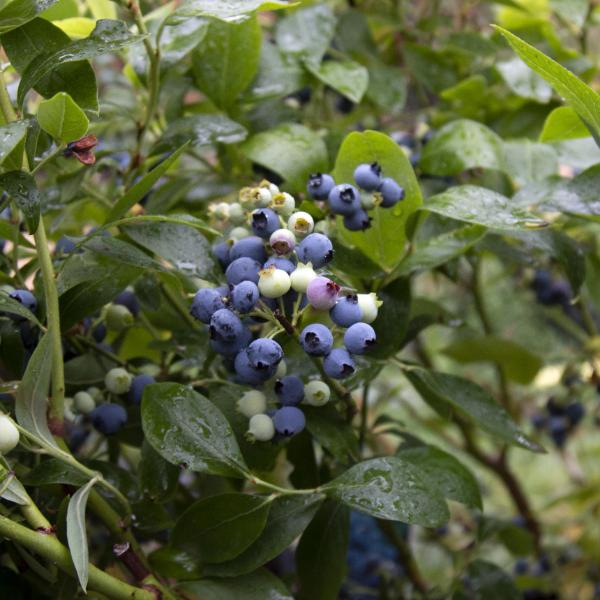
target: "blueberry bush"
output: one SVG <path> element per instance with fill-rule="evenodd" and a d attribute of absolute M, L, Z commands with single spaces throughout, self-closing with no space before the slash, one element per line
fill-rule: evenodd
<path fill-rule="evenodd" d="M 598 95 L 600 6 L 595 0 L 321 0 L 298 2 L 287 0 L 9 0 L 0 5 L 0 589 L 3 598 L 178 600 L 600 599 L 600 99 Z"/>

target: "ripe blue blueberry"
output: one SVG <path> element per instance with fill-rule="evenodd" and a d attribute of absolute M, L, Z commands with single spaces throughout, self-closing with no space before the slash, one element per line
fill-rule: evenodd
<path fill-rule="evenodd" d="M 276 370 L 276 366 L 260 369 L 253 366 L 250 362 L 248 354 L 248 349 L 242 349 L 236 356 L 234 362 L 234 368 L 237 375 L 237 382 L 250 385 L 258 385 L 264 382 L 268 379 L 273 376 Z"/>
<path fill-rule="evenodd" d="M 355 354 L 363 354 L 375 345 L 376 341 L 376 334 L 373 328 L 369 325 L 363 322 L 353 324 L 347 329 L 344 335 L 344 344 L 350 353 Z"/>
<path fill-rule="evenodd" d="M 59 256 L 63 256 L 71 253 L 76 249 L 76 245 L 73 241 L 63 235 L 55 244 L 55 251 L 54 249 L 55 254 Z"/>
<path fill-rule="evenodd" d="M 347 216 L 351 215 L 358 210 L 361 206 L 360 194 L 356 188 L 349 184 L 341 184 L 334 187 L 331 191 L 328 197 L 328 203 L 331 210 L 336 214 Z"/>
<path fill-rule="evenodd" d="M 268 208 L 260 208 L 252 212 L 252 220 L 251 222 L 254 233 L 258 236 L 264 239 L 269 239 L 273 232 L 280 228 L 280 222 L 279 217 L 276 212 Z"/>
<path fill-rule="evenodd" d="M 261 269 L 261 263 L 248 257 L 241 257 L 230 263 L 225 272 L 225 274 L 227 281 L 230 285 L 235 285 L 243 281 L 248 280 L 258 284 L 259 278 L 259 272 Z"/>
<path fill-rule="evenodd" d="M 294 375 L 288 375 L 276 381 L 274 388 L 280 402 L 285 406 L 294 406 L 299 404 L 304 398 L 304 385 L 301 379 Z"/>
<path fill-rule="evenodd" d="M 220 309 L 211 316 L 209 327 L 210 338 L 227 342 L 234 342 L 242 336 L 244 327 L 239 317 L 231 311 L 227 309 Z"/>
<path fill-rule="evenodd" d="M 568 434 L 568 424 L 567 420 L 563 417 L 551 417 L 548 422 L 548 430 L 550 435 L 554 442 L 557 447 L 562 448 L 567 440 Z"/>
<path fill-rule="evenodd" d="M 235 242 L 230 250 L 229 256 L 231 261 L 235 260 L 242 257 L 248 257 L 262 263 L 267 259 L 267 254 L 265 248 L 263 239 L 257 236 L 249 236 Z"/>
<path fill-rule="evenodd" d="M 362 318 L 362 312 L 358 302 L 358 298 L 356 294 L 349 294 L 344 296 L 339 297 L 335 305 L 330 309 L 330 317 L 335 324 L 345 328 L 349 327 L 354 324 L 359 322 Z"/>
<path fill-rule="evenodd" d="M 330 330 L 324 325 L 316 323 L 306 326 L 302 331 L 300 335 L 300 342 L 305 352 L 310 355 L 315 356 L 325 356 L 331 351 L 333 344 L 333 336 Z"/>
<path fill-rule="evenodd" d="M 260 294 L 257 285 L 250 281 L 243 281 L 233 287 L 231 291 L 231 302 L 233 307 L 241 313 L 248 313 L 255 307 L 259 299 Z"/>
<path fill-rule="evenodd" d="M 92 423 L 95 429 L 105 435 L 109 435 L 117 433 L 127 421 L 127 413 L 125 409 L 118 404 L 102 404 L 94 409 L 90 414 Z"/>
<path fill-rule="evenodd" d="M 222 295 L 218 289 L 212 288 L 202 288 L 196 292 L 190 310 L 191 315 L 202 322 L 208 324 L 212 316 L 217 310 L 224 309 L 226 306 Z"/>
<path fill-rule="evenodd" d="M 141 402 L 143 393 L 146 386 L 154 383 L 157 381 L 151 375 L 142 373 L 137 375 L 133 377 L 130 388 L 128 394 L 128 400 L 134 404 L 139 405 Z"/>
<path fill-rule="evenodd" d="M 296 267 L 295 263 L 289 258 L 287 258 L 272 256 L 263 264 L 263 269 L 266 269 L 271 266 L 274 265 L 276 268 L 284 271 L 290 275 L 295 271 Z"/>
<path fill-rule="evenodd" d="M 581 402 L 571 402 L 565 409 L 566 416 L 570 422 L 571 426 L 577 425 L 583 418 L 585 414 L 585 408 Z"/>
<path fill-rule="evenodd" d="M 325 373 L 329 376 L 335 379 L 342 379 L 351 376 L 356 370 L 355 364 L 349 353 L 344 348 L 335 348 L 324 358 L 323 365 Z"/>
<path fill-rule="evenodd" d="M 296 253 L 299 259 L 303 263 L 312 263 L 313 268 L 317 269 L 323 267 L 333 259 L 334 253 L 332 243 L 327 236 L 319 233 L 312 233 L 302 240 L 296 248 Z"/>
<path fill-rule="evenodd" d="M 140 305 L 139 301 L 136 296 L 132 291 L 128 290 L 124 290 L 113 299 L 113 304 L 125 306 L 131 313 L 134 317 L 138 315 L 140 311 Z"/>
<path fill-rule="evenodd" d="M 379 190 L 382 198 L 381 206 L 384 208 L 389 208 L 405 198 L 405 190 L 392 178 L 387 177 L 382 180 Z"/>
<path fill-rule="evenodd" d="M 310 175 L 307 186 L 307 191 L 312 198 L 316 200 L 326 200 L 332 188 L 334 187 L 335 183 L 334 179 L 328 174 L 315 173 Z"/>
<path fill-rule="evenodd" d="M 37 301 L 34 295 L 30 291 L 23 289 L 15 289 L 8 295 L 13 299 L 17 301 L 32 312 L 35 312 L 37 305 Z"/>
<path fill-rule="evenodd" d="M 364 163 L 357 166 L 354 172 L 354 179 L 357 185 L 364 190 L 369 191 L 376 191 L 381 183 L 381 168 L 377 162 L 375 162 L 370 164 Z"/>
<path fill-rule="evenodd" d="M 226 357 L 234 357 L 243 349 L 247 347 L 252 340 L 252 332 L 246 327 L 244 327 L 241 335 L 232 342 L 228 342 L 217 339 L 210 339 L 210 345 L 214 351 Z"/>
<path fill-rule="evenodd" d="M 222 269 L 226 269 L 231 261 L 230 255 L 230 251 L 231 245 L 226 241 L 222 241 L 217 243 L 212 246 L 212 250 L 213 254 L 217 259 Z"/>
<path fill-rule="evenodd" d="M 258 338 L 249 345 L 248 352 L 249 361 L 252 366 L 258 369 L 267 369 L 272 367 L 276 367 L 283 357 L 283 350 L 277 342 L 268 338 Z"/>
<path fill-rule="evenodd" d="M 351 215 L 343 217 L 343 221 L 344 225 L 348 230 L 353 231 L 363 231 L 369 228 L 371 224 L 371 219 L 368 214 L 363 208 L 359 208 L 358 210 Z"/>
<path fill-rule="evenodd" d="M 273 419 L 276 431 L 281 435 L 288 437 L 295 435 L 301 432 L 305 427 L 306 422 L 304 414 L 301 410 L 294 406 L 284 406 L 275 412 Z"/>

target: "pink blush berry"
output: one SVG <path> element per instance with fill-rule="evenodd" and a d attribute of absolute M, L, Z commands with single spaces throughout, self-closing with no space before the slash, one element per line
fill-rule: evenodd
<path fill-rule="evenodd" d="M 312 280 L 308 285 L 306 293 L 309 302 L 311 306 L 318 310 L 330 310 L 336 303 L 340 289 L 340 286 L 331 280 L 325 277 L 319 276 Z"/>

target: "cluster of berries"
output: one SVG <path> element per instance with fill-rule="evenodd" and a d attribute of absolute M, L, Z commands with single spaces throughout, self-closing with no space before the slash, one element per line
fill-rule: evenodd
<path fill-rule="evenodd" d="M 310 176 L 307 186 L 308 193 L 315 200 L 326 201 L 332 213 L 343 217 L 344 226 L 350 231 L 362 231 L 369 228 L 371 220 L 367 211 L 377 206 L 389 209 L 405 198 L 405 191 L 392 177 L 382 177 L 382 170 L 378 162 L 370 164 L 365 163 L 357 166 L 354 172 L 354 180 L 359 189 L 353 185 L 348 183 L 336 184 L 334 180 L 330 175 L 317 173 Z"/>
<path fill-rule="evenodd" d="M 302 403 L 317 406 L 325 405 L 330 398 L 330 387 L 322 381 L 312 380 L 305 385 L 299 377 L 286 374 L 283 348 L 273 337 L 284 332 L 296 339 L 307 354 L 316 360 L 326 377 L 339 380 L 350 376 L 357 370 L 353 355 L 363 354 L 376 342 L 376 334 L 370 324 L 377 316 L 379 302 L 375 294 L 344 293 L 340 285 L 319 271 L 330 263 L 334 254 L 332 242 L 326 235 L 314 231 L 314 221 L 308 213 L 295 210 L 295 201 L 289 194 L 281 193 L 275 185 L 265 182 L 254 188 L 244 188 L 240 193 L 240 204 L 218 206 L 214 212 L 229 216 L 245 204 L 251 203 L 246 218 L 253 231 L 242 238 L 239 231 L 213 246 L 213 250 L 224 271 L 227 285 L 215 288 L 201 288 L 194 296 L 190 311 L 194 317 L 208 326 L 211 348 L 224 357 L 238 383 L 255 387 L 276 379 L 273 389 L 279 408 L 273 411 L 268 410 L 267 396 L 261 391 L 253 390 L 240 399 L 237 409 L 250 419 L 249 437 L 266 442 L 277 435 L 288 437 L 302 431 L 305 425 L 305 417 L 298 405 Z M 327 311 L 333 325 L 347 329 L 343 335 L 343 346 L 335 347 L 332 328 L 318 322 L 298 328 L 307 308 L 317 312 Z"/>
<path fill-rule="evenodd" d="M 539 413 L 533 416 L 532 421 L 535 428 L 539 430 L 546 430 L 558 448 L 562 448 L 565 444 L 569 435 L 574 431 L 585 415 L 585 408 L 581 402 L 575 401 L 565 404 L 560 404 L 553 398 L 549 398 L 546 404 L 544 413 Z"/>

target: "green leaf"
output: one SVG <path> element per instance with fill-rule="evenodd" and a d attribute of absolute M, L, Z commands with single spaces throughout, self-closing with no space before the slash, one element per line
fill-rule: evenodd
<path fill-rule="evenodd" d="M 505 196 L 486 188 L 470 185 L 465 185 L 450 188 L 444 192 L 431 197 L 421 209 L 439 214 L 457 220 L 485 226 L 489 228 L 503 230 L 518 230 L 524 228 L 538 228 L 548 225 L 545 221 L 532 215 Z"/>
<path fill-rule="evenodd" d="M 41 195 L 37 188 L 35 180 L 30 174 L 23 171 L 12 171 L 0 175 L 0 189 L 4 190 L 15 202 L 24 215 L 29 233 L 33 234 L 37 229 L 40 217 L 40 209 Z"/>
<path fill-rule="evenodd" d="M 42 60 L 48 55 L 63 49 L 71 44 L 70 38 L 60 29 L 45 19 L 36 18 L 25 25 L 2 36 L 2 44 L 13 67 L 22 75 L 28 66 Z M 79 61 L 61 65 L 54 71 L 43 77 L 34 85 L 34 89 L 44 97 L 53 97 L 57 92 L 66 91 L 80 107 L 86 110 L 98 111 L 98 104 L 96 82 L 94 71 L 88 61 Z"/>
<path fill-rule="evenodd" d="M 368 72 L 369 76 L 368 87 L 366 94 L 367 98 L 377 106 L 392 114 L 399 114 L 405 106 L 407 98 L 407 80 L 399 67 L 385 64 L 373 60 L 368 63 Z"/>
<path fill-rule="evenodd" d="M 421 445 L 414 447 L 400 447 L 397 454 L 401 459 L 414 465 L 420 472 L 423 477 L 447 499 L 456 501 L 473 508 L 483 509 L 483 507 L 479 486 L 471 471 L 467 468 L 454 457 L 436 447 L 427 445 Z"/>
<path fill-rule="evenodd" d="M 160 48 L 161 52 L 160 63 L 161 70 L 165 71 L 182 61 L 194 48 L 200 44 L 208 32 L 209 24 L 209 20 L 199 17 L 189 17 L 182 21 L 171 24 L 169 17 L 166 26 L 164 26 L 160 40 Z"/>
<path fill-rule="evenodd" d="M 22 506 L 26 506 L 30 504 L 31 500 L 25 489 L 19 480 L 15 476 L 14 472 L 8 470 L 4 465 L 0 464 L 0 498 L 5 500 Z"/>
<path fill-rule="evenodd" d="M 129 237 L 139 244 L 172 263 L 177 270 L 189 276 L 211 279 L 214 267 L 210 246 L 206 239 L 199 231 L 187 225 L 164 222 L 148 222 L 122 226 L 122 228 Z"/>
<path fill-rule="evenodd" d="M 255 570 L 280 554 L 302 533 L 312 519 L 324 497 L 320 494 L 281 495 L 274 500 L 270 510 L 266 525 L 263 531 L 256 541 L 237 557 L 230 561 L 221 564 L 205 565 L 204 576 L 231 577 L 247 574 Z"/>
<path fill-rule="evenodd" d="M 335 31 L 336 19 L 331 8 L 325 4 L 316 4 L 297 9 L 278 22 L 275 34 L 277 46 L 285 53 L 299 56 L 306 63 L 315 67 L 319 65 L 332 40 Z"/>
<path fill-rule="evenodd" d="M 544 452 L 543 448 L 526 437 L 501 405 L 497 403 L 491 395 L 477 384 L 457 376 L 445 374 L 416 367 L 412 367 L 405 372 L 406 376 L 417 391 L 428 404 L 442 416 L 448 418 L 454 409 L 477 425 L 477 426 L 501 440 L 509 444 L 517 445 L 534 452 Z"/>
<path fill-rule="evenodd" d="M 533 71 L 518 57 L 515 57 L 510 60 L 502 62 L 496 63 L 495 67 L 499 72 L 505 82 L 515 95 L 541 103 L 548 103 L 552 95 L 552 89 L 540 75 Z"/>
<path fill-rule="evenodd" d="M 525 139 L 519 139 L 502 143 L 505 156 L 506 171 L 518 188 L 534 181 L 541 181 L 548 177 L 557 174 L 559 169 L 558 158 L 554 149 L 549 145 L 538 143 Z"/>
<path fill-rule="evenodd" d="M 471 600 L 520 600 L 523 596 L 521 592 L 516 586 L 511 576 L 494 564 L 481 560 L 476 560 L 470 564 L 464 573 L 462 586 L 464 586 L 465 593 L 469 595 L 463 597 Z"/>
<path fill-rule="evenodd" d="M 44 11 L 57 2 L 57 0 L 14 0 L 5 4 L 0 11 L 0 36 L 23 25 L 35 18 L 40 12 Z"/>
<path fill-rule="evenodd" d="M 279 125 L 267 131 L 259 133 L 253 136 L 241 146 L 241 151 L 248 159 L 265 167 L 280 175 L 295 191 L 304 189 L 309 175 L 313 172 L 321 172 L 327 169 L 328 160 L 326 147 L 320 136 L 301 124 L 288 123 Z"/>
<path fill-rule="evenodd" d="M 468 119 L 460 119 L 449 123 L 441 128 L 425 146 L 419 164 L 421 169 L 426 173 L 439 176 L 446 176 L 455 175 L 469 169 L 478 168 L 485 168 L 499 170 L 504 170 L 505 166 L 502 142 L 501 138 L 485 125 Z"/>
<path fill-rule="evenodd" d="M 293 600 L 293 597 L 281 581 L 269 571 L 262 569 L 253 573 L 233 578 L 219 579 L 204 579 L 192 582 L 184 582 L 179 586 L 191 600 L 224 600 L 228 599 L 243 600 Z"/>
<path fill-rule="evenodd" d="M 600 146 L 600 98 L 597 93 L 571 72 L 535 48 L 508 31 L 498 26 L 494 26 L 506 39 L 513 49 L 528 66 L 544 78 L 557 92 L 576 112 L 589 129 L 596 141 Z"/>
<path fill-rule="evenodd" d="M 8 158 L 11 153 L 24 139 L 28 128 L 28 123 L 25 119 L 24 120 L 16 121 L 0 126 L 0 165 Z"/>
<path fill-rule="evenodd" d="M 182 385 L 173 383 L 161 383 L 148 386 L 145 390 L 142 403 L 142 424 L 146 439 L 163 458 L 176 465 L 183 465 L 194 471 L 232 477 L 244 476 L 248 470 L 232 430 L 220 410 L 202 395 Z"/>
<path fill-rule="evenodd" d="M 411 75 L 426 88 L 434 93 L 438 93 L 447 88 L 454 86 L 458 81 L 458 77 L 453 62 L 445 50 L 437 50 L 427 46 L 410 43 L 405 43 L 403 46 L 403 52 L 406 65 Z"/>
<path fill-rule="evenodd" d="M 458 340 L 445 347 L 442 352 L 460 363 L 487 362 L 497 363 L 509 379 L 524 385 L 531 383 L 543 365 L 541 358 L 515 342 L 490 335 L 481 337 Z"/>
<path fill-rule="evenodd" d="M 305 407 L 304 411 L 306 419 L 306 427 L 312 437 L 324 448 L 343 464 L 347 464 L 355 461 L 360 458 L 360 454 L 358 446 L 358 440 L 352 427 L 347 424 L 339 415 L 335 410 L 322 407 L 317 408 L 309 407 Z"/>
<path fill-rule="evenodd" d="M 374 458 L 356 464 L 334 480 L 321 487 L 323 492 L 353 508 L 379 518 L 430 527 L 436 527 L 446 522 L 449 518 L 448 508 L 441 494 L 421 475 L 420 470 L 411 464 L 397 457 Z"/>
<path fill-rule="evenodd" d="M 40 340 L 30 359 L 16 394 L 15 406 L 16 418 L 20 425 L 46 442 L 53 446 L 58 447 L 48 427 L 47 414 L 47 397 L 51 374 L 52 352 L 50 335 L 46 333 Z"/>
<path fill-rule="evenodd" d="M 67 511 L 67 535 L 69 550 L 77 575 L 81 588 L 86 592 L 88 577 L 89 560 L 85 516 L 87 502 L 89 494 L 96 480 L 92 479 L 85 486 L 81 488 L 70 498 Z"/>
<path fill-rule="evenodd" d="M 465 253 L 486 234 L 486 228 L 480 225 L 467 225 L 426 240 L 418 244 L 411 254 L 406 257 L 393 272 L 393 276 L 405 276 L 418 271 L 430 270 L 442 265 Z"/>
<path fill-rule="evenodd" d="M 394 141 L 386 135 L 373 131 L 367 131 L 363 133 L 354 132 L 349 134 L 342 143 L 337 157 L 333 176 L 338 183 L 353 182 L 353 174 L 356 167 L 362 163 L 378 162 L 385 176 L 394 178 L 405 190 L 405 199 L 394 207 L 389 209 L 376 208 L 370 212 L 373 220 L 370 228 L 363 232 L 350 232 L 340 225 L 339 231 L 342 238 L 350 244 L 362 250 L 364 254 L 386 269 L 393 268 L 405 252 L 406 228 L 406 220 L 422 203 L 420 188 L 406 155 Z"/>
<path fill-rule="evenodd" d="M 33 59 L 23 71 L 17 94 L 17 104 L 22 107 L 27 93 L 31 88 L 35 87 L 38 82 L 64 64 L 93 58 L 98 55 L 113 52 L 142 40 L 145 36 L 131 34 L 125 22 L 109 19 L 98 20 L 96 26 L 88 38 L 73 42 L 60 49 Z"/>
<path fill-rule="evenodd" d="M 12 298 L 4 291 L 0 291 L 0 312 L 6 312 L 17 315 L 26 319 L 39 327 L 43 327 L 32 311 L 27 308 L 18 301 Z"/>
<path fill-rule="evenodd" d="M 178 482 L 179 474 L 179 469 L 162 458 L 146 440 L 142 443 L 141 458 L 139 465 L 140 486 L 143 494 L 155 502 L 169 498 L 175 490 Z"/>
<path fill-rule="evenodd" d="M 555 109 L 547 116 L 541 133 L 539 137 L 539 142 L 550 142 L 574 139 L 584 138 L 589 136 L 589 131 L 576 112 L 573 108 L 567 106 L 565 107 L 559 107 Z"/>
<path fill-rule="evenodd" d="M 358 63 L 350 60 L 336 61 L 323 61 L 320 65 L 307 65 L 310 72 L 326 85 L 332 88 L 350 100 L 355 103 L 359 103 L 367 90 L 369 83 L 369 73 L 365 67 Z"/>
<path fill-rule="evenodd" d="M 83 486 L 89 481 L 89 477 L 86 476 L 72 466 L 59 459 L 53 458 L 49 458 L 44 460 L 34 467 L 23 477 L 23 484 L 30 486 L 38 486 L 60 484 L 64 484 L 78 487 Z"/>
<path fill-rule="evenodd" d="M 216 2 L 213 0 L 186 0 L 174 13 L 173 18 L 200 16 L 211 17 L 229 22 L 240 22 L 250 18 L 251 13 L 265 11 L 283 9 L 295 6 L 299 3 L 285 0 L 220 0 Z"/>
<path fill-rule="evenodd" d="M 347 507 L 334 501 L 326 501 L 321 507 L 310 524 L 302 535 L 295 554 L 298 576 L 300 580 L 300 590 L 299 599 L 328 600 L 337 598 L 346 573 L 346 557 L 348 548 L 350 519 L 349 511 Z"/>
<path fill-rule="evenodd" d="M 258 71 L 262 34 L 256 16 L 238 23 L 220 21 L 216 20 L 211 22 L 207 34 L 192 55 L 195 79 L 200 90 L 220 108 L 227 109 L 232 107 L 238 97 L 249 85 Z"/>
<path fill-rule="evenodd" d="M 105 220 L 105 224 L 111 223 L 121 217 L 150 191 L 154 185 L 169 169 L 178 159 L 188 146 L 189 142 L 185 143 L 143 176 L 115 203 Z"/>
<path fill-rule="evenodd" d="M 80 108 L 66 92 L 60 92 L 48 100 L 41 102 L 38 108 L 37 117 L 38 122 L 41 128 L 54 138 L 56 141 L 64 143 L 78 139 L 84 136 L 88 129 L 89 121 L 82 109 Z"/>
<path fill-rule="evenodd" d="M 256 496 L 238 493 L 225 493 L 204 498 L 192 504 L 178 519 L 172 532 L 171 544 L 186 551 L 189 555 L 203 562 L 214 563 L 221 563 L 237 557 L 255 541 L 264 529 L 273 497 Z"/>

